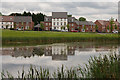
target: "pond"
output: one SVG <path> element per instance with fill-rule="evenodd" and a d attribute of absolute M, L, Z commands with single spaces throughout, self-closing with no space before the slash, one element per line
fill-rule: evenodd
<path fill-rule="evenodd" d="M 62 64 L 68 68 L 73 67 L 78 67 L 76 66 L 81 65 L 83 68 L 85 63 L 86 65 L 87 63 L 90 58 L 90 56 L 99 56 L 101 53 L 101 55 L 117 53 L 118 55 L 118 49 L 120 46 L 119 47 L 117 43 L 103 43 L 85 42 L 74 42 L 72 43 L 61 43 L 47 44 L 43 45 L 29 46 L 20 46 L 12 47 L 14 46 L 4 47 L 2 49 L 2 55 L 1 53 L 0 57 L 2 57 L 2 70 L 6 70 L 8 71 L 15 76 L 18 71 L 22 71 L 22 70 L 24 66 L 24 70 L 28 70 L 30 66 L 30 64 L 35 66 L 38 67 L 42 66 L 44 68 L 49 68 L 49 69 L 51 72 L 56 70 L 57 68 L 62 66 Z"/>

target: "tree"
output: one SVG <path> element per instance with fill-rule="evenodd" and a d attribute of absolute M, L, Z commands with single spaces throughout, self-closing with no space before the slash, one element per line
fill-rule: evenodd
<path fill-rule="evenodd" d="M 117 25 L 115 23 L 115 28 L 117 31 Z"/>
<path fill-rule="evenodd" d="M 67 28 L 69 32 L 69 24 L 67 24 Z"/>
<path fill-rule="evenodd" d="M 0 11 L 0 16 L 2 16 L 2 13 Z"/>
<path fill-rule="evenodd" d="M 72 15 L 67 15 L 68 17 L 72 17 Z"/>
<path fill-rule="evenodd" d="M 40 23 L 40 26 L 43 31 L 44 29 L 44 24 L 42 23 Z"/>
<path fill-rule="evenodd" d="M 86 21 L 86 18 L 82 17 L 81 18 L 80 16 L 79 21 Z"/>
<path fill-rule="evenodd" d="M 96 25 L 95 24 L 95 29 L 98 30 L 98 26 Z"/>
<path fill-rule="evenodd" d="M 107 29 L 109 32 L 109 26 L 108 24 Z"/>
<path fill-rule="evenodd" d="M 37 14 L 32 13 L 31 15 L 31 12 L 27 12 L 25 11 L 22 13 L 12 13 L 8 16 L 32 16 L 32 19 L 34 23 L 34 25 L 40 24 L 41 21 L 44 21 L 44 17 L 45 15 L 41 13 L 35 13 Z"/>
<path fill-rule="evenodd" d="M 111 17 L 110 21 L 109 19 L 110 23 L 111 29 L 110 27 L 112 33 L 114 21 L 114 18 Z"/>

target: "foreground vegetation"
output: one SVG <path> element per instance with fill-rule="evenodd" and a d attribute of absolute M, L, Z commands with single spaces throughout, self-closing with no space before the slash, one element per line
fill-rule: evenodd
<path fill-rule="evenodd" d="M 91 78 L 106 78 L 108 79 L 109 77 L 109 80 L 111 79 L 113 80 L 113 79 L 117 80 L 120 79 L 120 60 L 116 54 L 112 55 L 107 56 L 107 55 L 96 57 L 91 58 L 88 62 L 90 63 L 86 64 L 85 68 L 81 68 L 80 66 L 76 66 L 78 67 L 67 69 L 69 68 L 64 68 L 63 64 L 62 67 L 57 69 L 54 73 L 50 73 L 49 70 L 50 69 L 47 69 L 40 67 L 40 69 L 39 69 L 34 66 L 30 66 L 30 68 L 26 74 L 26 70 L 25 72 L 23 68 L 22 72 L 21 74 L 18 70 L 18 77 L 16 78 L 23 78 L 21 79 L 32 78 L 40 78 L 38 79 L 44 78 L 48 78 L 46 79 L 53 78 L 57 78 L 61 79 L 64 78 L 71 79 L 88 78 L 86 79 Z M 15 77 L 11 75 L 8 71 L 6 72 L 3 71 L 1 74 L 2 76 L 2 78 L 11 78 L 11 79 Z"/>
<path fill-rule="evenodd" d="M 98 42 L 96 41 L 100 42 L 98 41 L 105 42 L 117 42 L 119 38 L 118 35 L 119 34 L 106 34 L 90 33 L 83 33 L 77 32 L 79 33 L 69 32 L 59 32 L 43 31 L 22 31 L 6 30 L 2 30 L 2 38 L 3 44 L 6 43 L 11 43 L 22 42 L 27 43 L 25 42 L 30 43 L 30 42 L 33 43 L 49 43 L 64 42 L 71 42 L 86 41 L 93 41 Z"/>

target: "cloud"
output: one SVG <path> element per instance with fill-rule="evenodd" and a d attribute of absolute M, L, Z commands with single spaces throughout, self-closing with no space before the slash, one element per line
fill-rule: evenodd
<path fill-rule="evenodd" d="M 26 11 L 35 12 L 33 13 L 41 12 L 45 14 L 50 16 L 51 14 L 51 12 L 66 12 L 64 11 L 68 12 L 68 13 L 73 15 L 77 18 L 81 17 L 79 16 L 83 16 L 85 17 L 89 20 L 91 20 L 95 21 L 97 19 L 107 19 L 111 17 L 117 18 L 118 8 L 118 3 L 116 2 L 28 2 L 26 5 L 26 2 L 2 2 L 2 13 L 5 14 L 9 14 L 13 12 L 23 12 L 24 10 Z"/>

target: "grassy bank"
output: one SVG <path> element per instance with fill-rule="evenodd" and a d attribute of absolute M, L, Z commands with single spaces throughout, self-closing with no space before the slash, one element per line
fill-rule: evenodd
<path fill-rule="evenodd" d="M 115 41 L 117 42 L 119 38 L 118 35 L 119 34 L 106 34 L 90 33 L 82 33 L 78 32 L 80 33 L 68 32 L 58 32 L 42 31 L 18 31 L 6 30 L 2 30 L 2 39 L 3 43 L 11 43 L 22 42 L 27 43 L 25 42 L 29 43 L 27 42 L 34 43 L 51 43 L 66 42 L 71 42 L 86 41 L 96 41 L 94 42 L 98 41 L 99 43 L 99 41 L 106 42 L 111 42 Z"/>
<path fill-rule="evenodd" d="M 49 69 L 47 69 L 40 67 L 39 69 L 34 66 L 30 66 L 30 68 L 26 74 L 26 70 L 25 72 L 23 68 L 22 73 L 19 73 L 22 71 L 18 71 L 18 77 L 16 78 L 22 78 L 23 80 L 27 78 L 39 78 L 39 79 L 43 78 L 47 78 L 47 80 L 49 80 L 49 78 L 57 78 L 61 79 L 66 78 L 69 80 L 69 79 L 71 80 L 72 79 L 76 80 L 80 78 L 87 78 L 89 80 L 94 80 L 91 78 L 95 78 L 95 80 L 98 78 L 99 79 L 104 79 L 104 78 L 108 80 L 119 80 L 120 78 L 120 60 L 116 54 L 108 56 L 106 56 L 108 55 L 96 57 L 91 58 L 88 62 L 89 62 L 88 65 L 86 64 L 85 68 L 80 68 L 82 67 L 78 66 L 74 68 L 69 68 L 71 69 L 64 68 L 63 64 L 62 67 L 57 69 L 57 70 L 54 71 L 54 73 L 50 73 Z M 15 77 L 11 75 L 8 71 L 6 72 L 3 71 L 1 74 L 2 78 L 15 78 Z M 17 76 L 17 73 L 16 74 Z"/>

